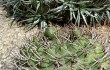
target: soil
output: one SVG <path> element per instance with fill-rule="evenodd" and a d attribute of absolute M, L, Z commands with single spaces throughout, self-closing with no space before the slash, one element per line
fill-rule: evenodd
<path fill-rule="evenodd" d="M 21 45 L 25 43 L 24 39 L 25 41 L 26 38 L 30 38 L 38 32 L 38 29 L 36 28 L 33 29 L 27 32 L 26 33 L 23 29 L 23 27 L 18 27 L 15 25 L 14 24 L 11 28 L 9 24 L 13 21 L 9 18 L 7 18 L 5 17 L 6 13 L 5 15 L 6 12 L 2 10 L 4 9 L 0 7 L 0 70 L 16 70 L 14 69 L 15 67 L 13 64 L 14 60 L 13 62 L 13 58 L 18 58 L 17 54 L 18 56 L 18 50 L 20 46 L 23 46 Z"/>

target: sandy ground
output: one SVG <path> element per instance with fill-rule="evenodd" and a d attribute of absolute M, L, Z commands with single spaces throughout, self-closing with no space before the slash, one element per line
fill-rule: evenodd
<path fill-rule="evenodd" d="M 13 60 L 10 60 L 14 57 L 16 56 L 14 55 L 17 55 L 18 48 L 24 43 L 24 39 L 23 41 L 24 38 L 29 38 L 33 36 L 36 32 L 38 32 L 37 28 L 35 28 L 28 32 L 25 32 L 23 29 L 23 27 L 19 27 L 19 28 L 15 25 L 14 25 L 10 28 L 9 24 L 11 23 L 11 19 L 5 17 L 5 11 L 2 10 L 2 8 L 0 8 L 0 70 L 15 70 L 12 63 L 13 63 Z"/>

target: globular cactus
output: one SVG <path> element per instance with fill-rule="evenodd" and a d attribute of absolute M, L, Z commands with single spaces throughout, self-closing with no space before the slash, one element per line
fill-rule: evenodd
<path fill-rule="evenodd" d="M 84 36 L 79 36 L 80 33 L 75 32 L 77 33 L 73 35 L 77 36 L 76 37 L 78 36 L 79 38 L 75 40 L 71 43 L 67 41 L 63 40 L 61 40 L 60 36 L 59 39 L 50 40 L 45 43 L 41 38 L 38 37 L 40 36 L 35 37 L 32 42 L 31 42 L 29 46 L 24 46 L 24 48 L 21 48 L 21 55 L 22 55 L 26 58 L 28 59 L 26 60 L 21 60 L 17 63 L 22 67 L 30 68 L 28 69 L 31 70 L 108 70 L 108 69 L 110 62 L 109 58 L 106 56 L 105 58 L 105 53 L 103 45 L 97 42 L 94 44 L 90 43 L 90 41 L 88 37 Z M 79 29 L 78 32 L 80 32 Z M 46 44 L 47 43 L 49 44 Z"/>
<path fill-rule="evenodd" d="M 44 35 L 50 39 L 54 39 L 56 34 L 57 34 L 57 31 L 55 27 L 51 25 L 52 26 L 48 26 L 45 30 L 45 31 Z"/>

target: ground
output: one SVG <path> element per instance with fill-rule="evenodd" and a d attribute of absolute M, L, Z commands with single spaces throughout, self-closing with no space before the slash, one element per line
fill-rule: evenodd
<path fill-rule="evenodd" d="M 24 43 L 24 39 L 27 38 L 29 38 L 33 36 L 38 31 L 37 28 L 35 28 L 28 32 L 25 32 L 23 29 L 23 27 L 19 27 L 19 28 L 15 25 L 14 24 L 11 28 L 10 25 L 8 24 L 10 24 L 12 20 L 8 18 L 5 17 L 5 13 L 7 12 L 3 11 L 3 10 L 0 6 L 0 70 L 13 70 L 12 67 L 13 69 L 13 65 L 11 64 L 13 60 L 11 60 L 12 58 L 16 56 L 18 52 L 17 52 L 19 47 Z"/>
<path fill-rule="evenodd" d="M 15 25 L 14 24 L 11 28 L 9 25 L 10 24 L 12 20 L 8 18 L 5 17 L 5 13 L 6 13 L 0 6 L 0 70 L 16 70 L 15 66 L 16 67 L 13 63 L 14 62 L 13 58 L 18 58 L 18 56 L 17 56 L 19 53 L 18 54 L 19 50 L 18 52 L 19 47 L 20 47 L 25 43 L 25 39 L 28 38 L 30 38 L 38 32 L 38 30 L 39 29 L 35 28 L 27 32 L 26 33 L 23 29 L 23 27 L 18 27 Z M 90 30 L 87 29 L 89 28 L 82 28 L 82 29 L 85 33 L 86 31 L 87 30 L 91 32 L 93 38 L 95 38 L 96 35 L 98 38 L 97 40 L 101 42 L 103 44 L 104 44 L 105 47 L 108 47 L 107 50 L 108 51 L 110 50 L 108 49 L 110 47 L 109 40 L 109 36 L 110 38 L 109 33 L 110 35 L 109 30 L 110 28 L 107 26 L 100 26 L 96 28 L 92 27 L 94 28 L 90 28 Z"/>

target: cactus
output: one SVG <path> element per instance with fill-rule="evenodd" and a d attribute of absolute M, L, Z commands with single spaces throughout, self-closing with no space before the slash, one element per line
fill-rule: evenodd
<path fill-rule="evenodd" d="M 55 37 L 55 36 L 57 32 L 56 28 L 52 26 L 48 27 L 45 29 L 45 31 L 44 35 L 50 39 L 56 38 Z"/>
<path fill-rule="evenodd" d="M 23 47 L 25 48 L 21 48 L 21 50 L 23 53 L 20 54 L 27 58 L 26 60 L 20 60 L 18 64 L 23 64 L 22 66 L 27 68 L 28 66 L 29 70 L 108 70 L 108 69 L 110 62 L 108 57 L 106 56 L 105 58 L 104 55 L 106 54 L 104 50 L 103 45 L 97 42 L 94 44 L 90 43 L 89 38 L 85 36 L 81 36 L 76 40 L 74 42 L 70 43 L 68 41 L 62 40 L 61 41 L 61 37 L 57 37 L 60 39 L 49 40 L 47 45 L 44 42 L 39 36 L 36 36 L 28 47 L 26 46 Z M 78 33 L 78 37 L 79 35 L 81 33 Z"/>

